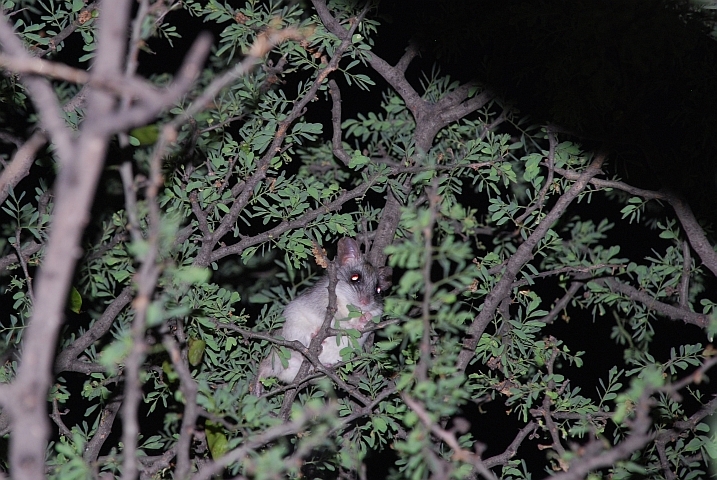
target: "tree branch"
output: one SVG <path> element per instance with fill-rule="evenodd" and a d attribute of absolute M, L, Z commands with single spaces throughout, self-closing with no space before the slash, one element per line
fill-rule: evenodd
<path fill-rule="evenodd" d="M 605 154 L 598 154 L 585 171 L 579 177 L 569 190 L 559 198 L 555 205 L 533 232 L 508 260 L 502 277 L 488 294 L 483 304 L 482 310 L 469 327 L 457 364 L 458 370 L 464 370 L 474 355 L 476 347 L 481 336 L 494 314 L 499 304 L 509 293 L 516 277 L 520 270 L 533 256 L 533 250 L 547 233 L 550 228 L 564 213 L 572 201 L 588 186 L 590 179 L 601 172 L 601 166 L 605 159 Z"/>
<path fill-rule="evenodd" d="M 351 159 L 351 157 L 344 149 L 342 145 L 341 116 L 341 92 L 336 82 L 333 79 L 329 81 L 329 90 L 332 100 L 332 125 L 333 129 L 332 142 L 332 149 L 334 154 L 344 165 L 348 166 Z"/>
<path fill-rule="evenodd" d="M 0 175 L 0 204 L 4 203 L 9 193 L 21 180 L 27 176 L 39 150 L 46 144 L 47 140 L 46 136 L 40 131 L 35 131 L 31 137 L 16 151 L 9 165 L 4 169 Z"/>
<path fill-rule="evenodd" d="M 706 315 L 698 314 L 694 312 L 667 304 L 659 301 L 652 296 L 645 292 L 636 288 L 611 278 L 606 278 L 602 279 L 596 279 L 591 281 L 600 284 L 606 284 L 612 291 L 624 294 L 630 299 L 641 303 L 650 309 L 655 311 L 673 320 L 681 320 L 687 323 L 695 325 L 701 328 L 706 328 L 709 324 L 709 317 Z"/>
<path fill-rule="evenodd" d="M 32 75 L 28 75 L 20 78 L 27 88 L 31 100 L 40 116 L 40 122 L 42 126 L 49 134 L 56 149 L 61 164 L 68 163 L 74 154 L 74 142 L 70 131 L 66 126 L 63 113 L 58 100 L 50 83 L 47 79 Z M 33 62 L 33 58 L 25 49 L 20 39 L 15 34 L 5 15 L 0 11 L 0 43 L 6 56 L 14 58 L 17 62 Z"/>

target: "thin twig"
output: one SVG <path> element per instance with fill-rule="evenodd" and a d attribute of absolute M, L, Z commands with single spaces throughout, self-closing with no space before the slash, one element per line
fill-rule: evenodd
<path fill-rule="evenodd" d="M 528 207 L 524 213 L 515 219 L 515 223 L 518 225 L 522 225 L 526 218 L 534 211 L 543 207 L 546 195 L 548 191 L 552 186 L 554 174 L 554 158 L 557 145 L 557 139 L 551 130 L 548 129 L 549 149 L 545 164 L 547 165 L 548 175 L 543 186 L 532 204 Z"/>
<path fill-rule="evenodd" d="M 683 264 L 682 275 L 680 280 L 679 297 L 680 306 L 683 310 L 688 308 L 689 293 L 690 277 L 690 273 L 692 266 L 689 244 L 686 240 L 681 242 L 683 258 Z"/>

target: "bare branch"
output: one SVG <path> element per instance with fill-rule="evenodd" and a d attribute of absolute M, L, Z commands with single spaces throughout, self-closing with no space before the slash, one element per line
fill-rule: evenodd
<path fill-rule="evenodd" d="M 275 227 L 264 233 L 244 238 L 235 244 L 217 249 L 212 253 L 206 265 L 229 255 L 236 255 L 240 254 L 247 248 L 254 245 L 257 245 L 276 237 L 287 231 L 302 227 L 326 213 L 339 210 L 347 201 L 363 196 L 371 187 L 377 179 L 378 175 L 368 179 L 363 183 L 351 190 L 344 192 L 334 200 L 318 209 L 312 210 L 298 218 L 290 221 L 284 221 Z"/>
<path fill-rule="evenodd" d="M 239 78 L 249 73 L 272 48 L 280 43 L 290 39 L 299 40 L 303 38 L 302 32 L 295 28 L 288 28 L 283 30 L 266 32 L 258 37 L 252 45 L 249 51 L 242 61 L 233 68 L 219 77 L 215 79 L 184 113 L 184 115 L 177 118 L 173 124 L 175 128 L 207 107 L 205 106 L 211 103 L 221 90 L 233 83 Z"/>
<path fill-rule="evenodd" d="M 690 277 L 690 273 L 692 265 L 690 249 L 688 241 L 683 241 L 681 242 L 683 258 L 683 264 L 682 275 L 680 281 L 679 296 L 680 294 L 680 308 L 684 309 L 688 308 L 689 293 Z"/>
<path fill-rule="evenodd" d="M 478 455 L 462 448 L 455 437 L 454 433 L 447 431 L 440 427 L 430 418 L 429 414 L 420 403 L 410 397 L 407 393 L 400 395 L 404 401 L 417 415 L 423 424 L 436 436 L 448 445 L 453 451 L 452 457 L 456 460 L 472 464 L 475 469 L 485 478 L 489 480 L 497 480 L 497 478 L 488 468 Z"/>
<path fill-rule="evenodd" d="M 150 480 L 156 477 L 158 472 L 168 469 L 172 466 L 172 461 L 176 455 L 176 447 L 172 447 L 160 455 L 151 457 L 147 456 L 142 456 L 138 458 L 139 462 L 142 464 L 142 468 L 140 476 L 140 480 Z"/>
<path fill-rule="evenodd" d="M 124 448 L 122 479 L 134 479 L 138 473 L 137 450 L 137 441 L 139 437 L 138 410 L 142 395 L 140 372 L 147 348 L 145 336 L 148 312 L 161 270 L 159 249 L 161 222 L 161 214 L 158 196 L 158 192 L 163 182 L 161 170 L 161 156 L 155 155 L 151 158 L 149 177 L 145 193 L 146 202 L 148 206 L 148 216 L 147 249 L 141 259 L 141 265 L 135 279 L 137 286 L 137 295 L 134 302 L 135 316 L 131 328 L 132 347 L 125 361 L 125 396 L 122 411 L 123 426 L 122 433 Z M 135 209 L 128 216 L 137 220 L 138 216 L 135 194 L 132 188 L 134 182 L 129 178 L 131 170 L 126 167 L 123 179 L 126 187 L 128 208 Z M 139 224 L 132 226 L 134 236 L 139 239 Z M 182 469 L 188 468 L 187 459 L 182 456 Z M 191 395 L 191 387 L 184 385 L 182 391 Z M 172 341 L 166 340 L 168 349 L 173 347 Z M 196 417 L 191 420 L 193 424 Z"/>
<path fill-rule="evenodd" d="M 89 210 L 102 167 L 104 154 L 110 133 L 97 130 L 95 120 L 110 114 L 113 100 L 100 92 L 90 93 L 87 116 L 75 151 L 70 140 L 71 133 L 65 126 L 53 91 L 47 80 L 28 77 L 28 87 L 37 107 L 57 146 L 63 161 L 56 183 L 55 221 L 51 228 L 45 259 L 36 279 L 36 303 L 24 337 L 25 347 L 13 389 L 17 400 L 4 405 L 11 411 L 14 433 L 10 446 L 10 462 L 14 477 L 22 480 L 40 478 L 44 473 L 45 448 L 50 431 L 44 403 L 51 380 L 51 370 L 57 336 L 63 321 L 64 306 L 79 253 L 79 241 L 89 217 Z M 129 3 L 125 0 L 104 3 L 101 21 L 111 24 L 107 29 L 102 28 L 98 43 L 98 59 L 105 58 L 96 65 L 99 74 L 109 75 L 114 63 L 106 57 L 113 58 L 120 51 L 106 50 L 122 42 L 116 38 L 116 23 L 121 25 L 127 20 Z M 6 51 L 21 58 L 27 55 L 5 21 L 0 23 L 0 39 Z"/>
<path fill-rule="evenodd" d="M 47 140 L 46 136 L 40 131 L 36 131 L 15 153 L 9 165 L 4 169 L 0 175 L 0 204 L 4 203 L 9 193 L 21 180 L 27 176 L 39 150 L 46 144 Z"/>
<path fill-rule="evenodd" d="M 180 379 L 180 389 L 184 397 L 185 404 L 177 447 L 177 466 L 175 472 L 175 477 L 181 479 L 187 478 L 190 472 L 190 448 L 197 419 L 199 414 L 197 402 L 198 388 L 187 365 L 186 350 L 183 354 L 174 339 L 166 333 L 163 337 L 163 343 L 170 356 L 173 366 Z M 178 336 L 186 343 L 186 339 L 180 322 L 177 331 Z"/>
<path fill-rule="evenodd" d="M 14 432 L 10 447 L 10 463 L 17 479 L 36 478 L 43 475 L 45 450 L 49 428 L 44 402 L 51 379 L 51 369 L 58 331 L 63 321 L 64 305 L 79 253 L 79 242 L 89 217 L 89 210 L 103 164 L 103 158 L 111 134 L 138 119 L 145 120 L 169 104 L 157 102 L 131 118 L 113 116 L 116 102 L 114 96 L 96 87 L 90 87 L 86 115 L 77 140 L 73 140 L 73 133 L 65 125 L 63 116 L 51 85 L 44 79 L 29 75 L 24 81 L 59 154 L 61 166 L 55 185 L 56 197 L 54 217 L 43 263 L 36 280 L 36 300 L 33 313 L 25 332 L 25 349 L 12 390 L 17 401 L 3 402 L 11 415 Z M 119 77 L 120 67 L 124 57 L 125 32 L 130 10 L 129 0 L 103 2 L 99 18 L 97 54 L 93 64 L 92 75 L 101 78 Z M 189 55 L 190 60 L 162 100 L 173 100 L 189 87 L 201 64 L 200 57 L 209 49 L 209 42 L 204 40 L 203 46 L 197 47 Z M 21 60 L 31 59 L 4 18 L 0 23 L 0 39 L 5 53 Z M 74 365 L 75 359 L 65 359 Z"/>
<path fill-rule="evenodd" d="M 575 281 L 570 284 L 568 289 L 564 295 L 557 301 L 555 305 L 547 315 L 540 320 L 548 324 L 553 323 L 559 314 L 564 310 L 580 288 L 584 287 L 584 283 L 580 281 Z"/>
<path fill-rule="evenodd" d="M 104 407 L 100 415 L 97 431 L 90 441 L 86 445 L 83 454 L 83 458 L 89 462 L 96 462 L 103 445 L 110 435 L 116 416 L 120 409 L 122 401 L 118 398 L 110 401 L 108 405 Z"/>
<path fill-rule="evenodd" d="M 334 155 L 343 163 L 348 166 L 351 159 L 351 156 L 344 150 L 341 142 L 342 138 L 341 121 L 341 93 L 337 83 L 333 80 L 329 80 L 329 90 L 332 100 L 332 125 L 333 129 L 332 142 L 332 147 Z"/>
<path fill-rule="evenodd" d="M 385 247 L 392 243 L 400 221 L 401 213 L 401 203 L 388 188 L 381 219 L 377 228 L 371 250 L 368 255 L 369 261 L 375 265 L 384 265 L 387 257 L 384 252 Z"/>
<path fill-rule="evenodd" d="M 60 412 L 57 399 L 54 399 L 52 403 L 52 411 L 50 417 L 57 426 L 61 435 L 71 438 L 72 437 L 72 433 L 68 427 L 63 422 L 61 417 L 69 411 Z"/>
<path fill-rule="evenodd" d="M 395 67 L 399 71 L 405 74 L 406 71 L 412 60 L 419 54 L 419 50 L 417 44 L 412 42 L 406 49 L 405 53 L 398 62 Z"/>
<path fill-rule="evenodd" d="M 0 271 L 4 271 L 9 267 L 14 264 L 19 263 L 19 257 L 17 253 L 11 253 L 4 257 L 0 258 Z M 43 245 L 33 241 L 32 241 L 21 247 L 21 254 L 28 257 L 40 251 L 43 247 Z"/>
<path fill-rule="evenodd" d="M 684 199 L 673 195 L 669 195 L 668 199 L 683 227 L 692 247 L 697 253 L 705 266 L 717 277 L 717 253 L 704 234 L 704 230 L 700 227 L 689 206 Z"/>
<path fill-rule="evenodd" d="M 468 93 L 470 89 L 475 88 L 475 85 L 469 83 L 463 85 L 454 91 L 455 97 L 451 97 L 447 96 L 440 100 L 437 105 L 440 110 L 439 119 L 442 121 L 436 125 L 437 131 L 451 123 L 459 120 L 469 114 L 487 105 L 495 96 L 491 91 L 485 91 L 471 98 L 468 98 Z M 460 98 L 460 103 L 454 104 L 454 102 Z M 444 105 L 442 100 L 448 98 Z"/>
<path fill-rule="evenodd" d="M 526 438 L 537 429 L 537 425 L 535 422 L 531 421 L 522 428 L 508 447 L 503 453 L 484 460 L 484 463 L 488 469 L 498 465 L 504 465 L 517 454 L 518 449 L 525 438 Z"/>
<path fill-rule="evenodd" d="M 15 236 L 16 242 L 13 246 L 15 248 L 17 256 L 25 277 L 28 293 L 28 295 L 33 305 L 35 301 L 33 282 L 28 269 L 27 260 L 24 255 L 22 248 L 20 244 L 21 234 L 20 227 L 16 228 Z"/>
<path fill-rule="evenodd" d="M 565 274 L 572 274 L 574 278 L 585 279 L 590 278 L 589 276 L 585 275 L 596 270 L 602 270 L 606 269 L 619 270 L 625 269 L 627 265 L 623 264 L 611 264 L 600 264 L 581 266 L 569 266 L 557 268 L 531 275 L 526 274 L 524 279 L 514 281 L 512 287 L 515 288 L 532 284 L 534 280 L 547 277 Z"/>
<path fill-rule="evenodd" d="M 147 88 L 142 102 L 138 102 L 130 108 L 124 111 L 120 110 L 116 115 L 104 117 L 98 123 L 96 128 L 113 132 L 123 131 L 129 128 L 144 125 L 169 106 L 175 103 L 191 86 L 196 79 L 212 44 L 211 36 L 207 33 L 201 33 L 196 39 L 186 56 L 182 66 L 175 77 L 174 82 L 165 90 L 161 94 L 153 95 L 153 88 Z M 185 121 L 187 117 L 177 117 L 182 119 L 171 124 L 173 128 Z M 105 79 L 97 71 L 97 78 Z"/>
<path fill-rule="evenodd" d="M 66 127 L 63 114 L 53 89 L 48 80 L 37 76 L 29 75 L 21 79 L 27 88 L 33 103 L 40 116 L 42 126 L 49 134 L 57 150 L 60 162 L 65 163 L 73 157 L 74 149 L 72 134 Z M 0 42 L 6 55 L 22 62 L 32 62 L 33 58 L 25 49 L 20 39 L 15 34 L 5 15 L 0 11 Z"/>
<path fill-rule="evenodd" d="M 125 287 L 122 291 L 110 304 L 99 319 L 95 321 L 89 329 L 69 346 L 57 355 L 54 368 L 57 373 L 64 371 L 85 371 L 79 369 L 80 365 L 76 361 L 77 357 L 87 348 L 106 334 L 111 328 L 115 319 L 121 312 L 131 301 L 133 297 L 133 291 L 131 287 Z"/>

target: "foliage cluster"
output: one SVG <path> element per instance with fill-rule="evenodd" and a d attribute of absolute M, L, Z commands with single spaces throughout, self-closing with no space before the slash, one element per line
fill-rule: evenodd
<path fill-rule="evenodd" d="M 222 2 L 218 0 L 140 0 L 131 20 L 111 12 L 131 11 L 129 1 L 6 0 L 2 3 L 0 96 L 9 107 L 0 127 L 0 138 L 7 145 L 1 177 L 0 287 L 4 302 L 0 331 L 6 351 L 0 371 L 0 423 L 11 448 L 2 465 L 16 478 L 35 478 L 36 469 L 53 478 L 94 478 L 98 476 L 204 478 L 219 474 L 242 478 L 544 478 L 704 478 L 716 453 L 715 428 L 706 420 L 717 408 L 707 377 L 716 357 L 713 346 L 717 254 L 686 203 L 675 194 L 637 189 L 613 175 L 608 151 L 589 152 L 545 126 L 531 124 L 479 83 L 459 83 L 435 67 L 411 78 L 406 69 L 420 52 L 410 46 L 400 59 L 383 59 L 376 51 L 383 20 L 370 3 L 343 0 Z M 374 337 L 363 350 L 346 348 L 343 365 L 311 371 L 289 386 L 267 380 L 265 395 L 250 391 L 259 362 L 273 348 L 293 346 L 272 334 L 282 325 L 282 307 L 323 272 L 313 264 L 343 236 L 358 238 L 374 265 L 391 265 L 396 275 L 381 318 L 370 326 Z M 102 129 L 105 150 L 87 160 L 104 167 L 95 199 L 70 206 L 85 217 L 70 225 L 78 239 L 56 238 L 70 217 L 57 212 L 74 187 L 63 174 L 94 175 L 67 152 L 93 152 L 81 139 Z M 195 25 L 217 33 L 209 58 L 191 63 L 204 37 L 186 54 L 197 78 L 177 88 L 192 69 L 137 75 L 148 54 L 184 49 Z M 27 395 L 24 363 L 34 361 L 41 348 L 49 356 L 35 370 L 52 379 Z M 66 284 L 50 274 L 55 242 L 63 242 L 69 267 Z M 54 318 L 43 298 L 64 298 L 56 316 L 65 322 L 55 336 L 37 333 Z M 49 414 L 24 420 L 19 411 L 47 399 Z M 142 117 L 140 108 L 169 91 L 176 97 Z M 103 30 L 128 32 L 128 52 L 104 36 Z M 100 94 L 108 98 L 112 122 L 93 112 Z M 44 87 L 54 94 L 57 109 L 43 110 Z M 357 111 L 342 111 L 342 98 L 356 97 Z M 28 459 L 39 441 L 40 467 Z M 100 65 L 113 52 L 118 60 L 114 68 Z M 12 169 L 28 157 L 24 174 Z M 22 52 L 13 47 L 12 38 L 23 40 Z M 9 116 L 27 121 L 19 128 Z"/>

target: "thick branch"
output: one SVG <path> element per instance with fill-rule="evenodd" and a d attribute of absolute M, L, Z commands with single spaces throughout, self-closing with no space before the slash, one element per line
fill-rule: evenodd
<path fill-rule="evenodd" d="M 700 227 L 689 206 L 683 199 L 673 195 L 669 195 L 668 199 L 681 223 L 693 249 L 697 252 L 703 263 L 717 277 L 717 253 L 704 234 L 704 230 Z"/>
<path fill-rule="evenodd" d="M 48 119 L 53 140 L 66 143 L 60 148 L 60 154 L 64 159 L 55 185 L 56 197 L 54 216 L 43 264 L 37 276 L 36 285 L 37 298 L 33 313 L 25 333 L 25 342 L 22 359 L 13 388 L 15 400 L 4 405 L 12 412 L 13 432 L 10 447 L 10 462 L 14 477 L 20 479 L 37 479 L 44 475 L 45 450 L 49 433 L 45 404 L 46 395 L 50 385 L 54 351 L 60 327 L 63 321 L 64 306 L 79 253 L 79 243 L 89 216 L 89 211 L 103 164 L 103 160 L 110 132 L 95 129 L 99 119 L 109 115 L 113 106 L 112 98 L 103 93 L 94 91 L 90 94 L 86 120 L 83 124 L 76 152 L 69 140 L 71 133 L 65 126 L 52 87 L 44 80 L 32 79 L 38 88 L 30 89 L 44 122 Z M 122 54 L 123 46 L 117 36 L 121 34 L 128 18 L 129 4 L 127 0 L 103 3 L 96 69 L 99 75 L 110 75 L 116 64 L 110 59 Z M 0 39 L 8 52 L 15 54 L 15 47 L 7 46 L 17 40 L 7 29 L 5 22 L 0 22 Z M 51 107 L 38 106 L 46 100 Z"/>
<path fill-rule="evenodd" d="M 81 255 L 79 246 L 101 171 L 108 142 L 114 132 L 140 118 L 129 116 L 120 118 L 115 114 L 116 98 L 103 89 L 88 87 L 86 116 L 80 128 L 79 138 L 73 142 L 74 133 L 67 127 L 52 88 L 46 80 L 29 75 L 25 80 L 28 90 L 57 149 L 61 164 L 55 187 L 54 215 L 46 248 L 46 254 L 35 283 L 36 298 L 33 314 L 25 331 L 23 354 L 16 379 L 3 403 L 11 415 L 13 432 L 10 448 L 10 462 L 15 478 L 32 479 L 43 477 L 45 452 L 49 429 L 45 401 L 50 383 L 54 352 L 58 333 L 63 321 L 64 308 L 77 260 Z M 103 3 L 99 17 L 97 54 L 93 62 L 92 75 L 101 78 L 120 77 L 126 41 L 125 34 L 130 12 L 130 0 L 115 0 Z M 188 64 L 162 101 L 172 100 L 188 88 L 202 63 L 195 52 Z M 20 59 L 29 57 L 5 21 L 0 23 L 0 40 L 6 53 Z M 156 103 L 147 109 L 139 109 L 146 120 L 151 112 L 170 106 Z M 204 51 L 208 51 L 209 43 L 204 40 Z"/>
<path fill-rule="evenodd" d="M 379 174 L 369 179 L 352 190 L 344 192 L 337 198 L 331 202 L 317 209 L 310 211 L 298 218 L 290 221 L 285 221 L 270 230 L 258 235 L 247 237 L 232 245 L 220 248 L 212 252 L 211 256 L 207 264 L 216 261 L 229 255 L 239 255 L 247 248 L 251 246 L 256 245 L 277 237 L 287 231 L 302 227 L 314 220 L 327 213 L 339 210 L 347 201 L 363 196 L 374 183 Z"/>
<path fill-rule="evenodd" d="M 110 435 L 114 421 L 122 403 L 120 399 L 113 399 L 101 412 L 97 431 L 90 441 L 86 445 L 83 454 L 83 458 L 89 462 L 96 462 L 103 445 Z"/>
<path fill-rule="evenodd" d="M 131 287 L 125 287 L 119 295 L 110 304 L 105 310 L 101 317 L 84 333 L 58 355 L 55 361 L 55 372 L 70 371 L 78 371 L 79 366 L 77 362 L 77 358 L 82 352 L 108 332 L 111 328 L 115 319 L 121 312 L 131 301 L 133 297 L 133 291 Z"/>
<path fill-rule="evenodd" d="M 701 328 L 706 328 L 709 323 L 709 316 L 693 312 L 685 308 L 676 307 L 659 301 L 645 292 L 611 278 L 593 280 L 594 282 L 606 284 L 612 291 L 622 293 L 632 300 L 642 303 L 647 307 L 673 320 L 681 320 L 687 323 L 695 325 Z"/>

